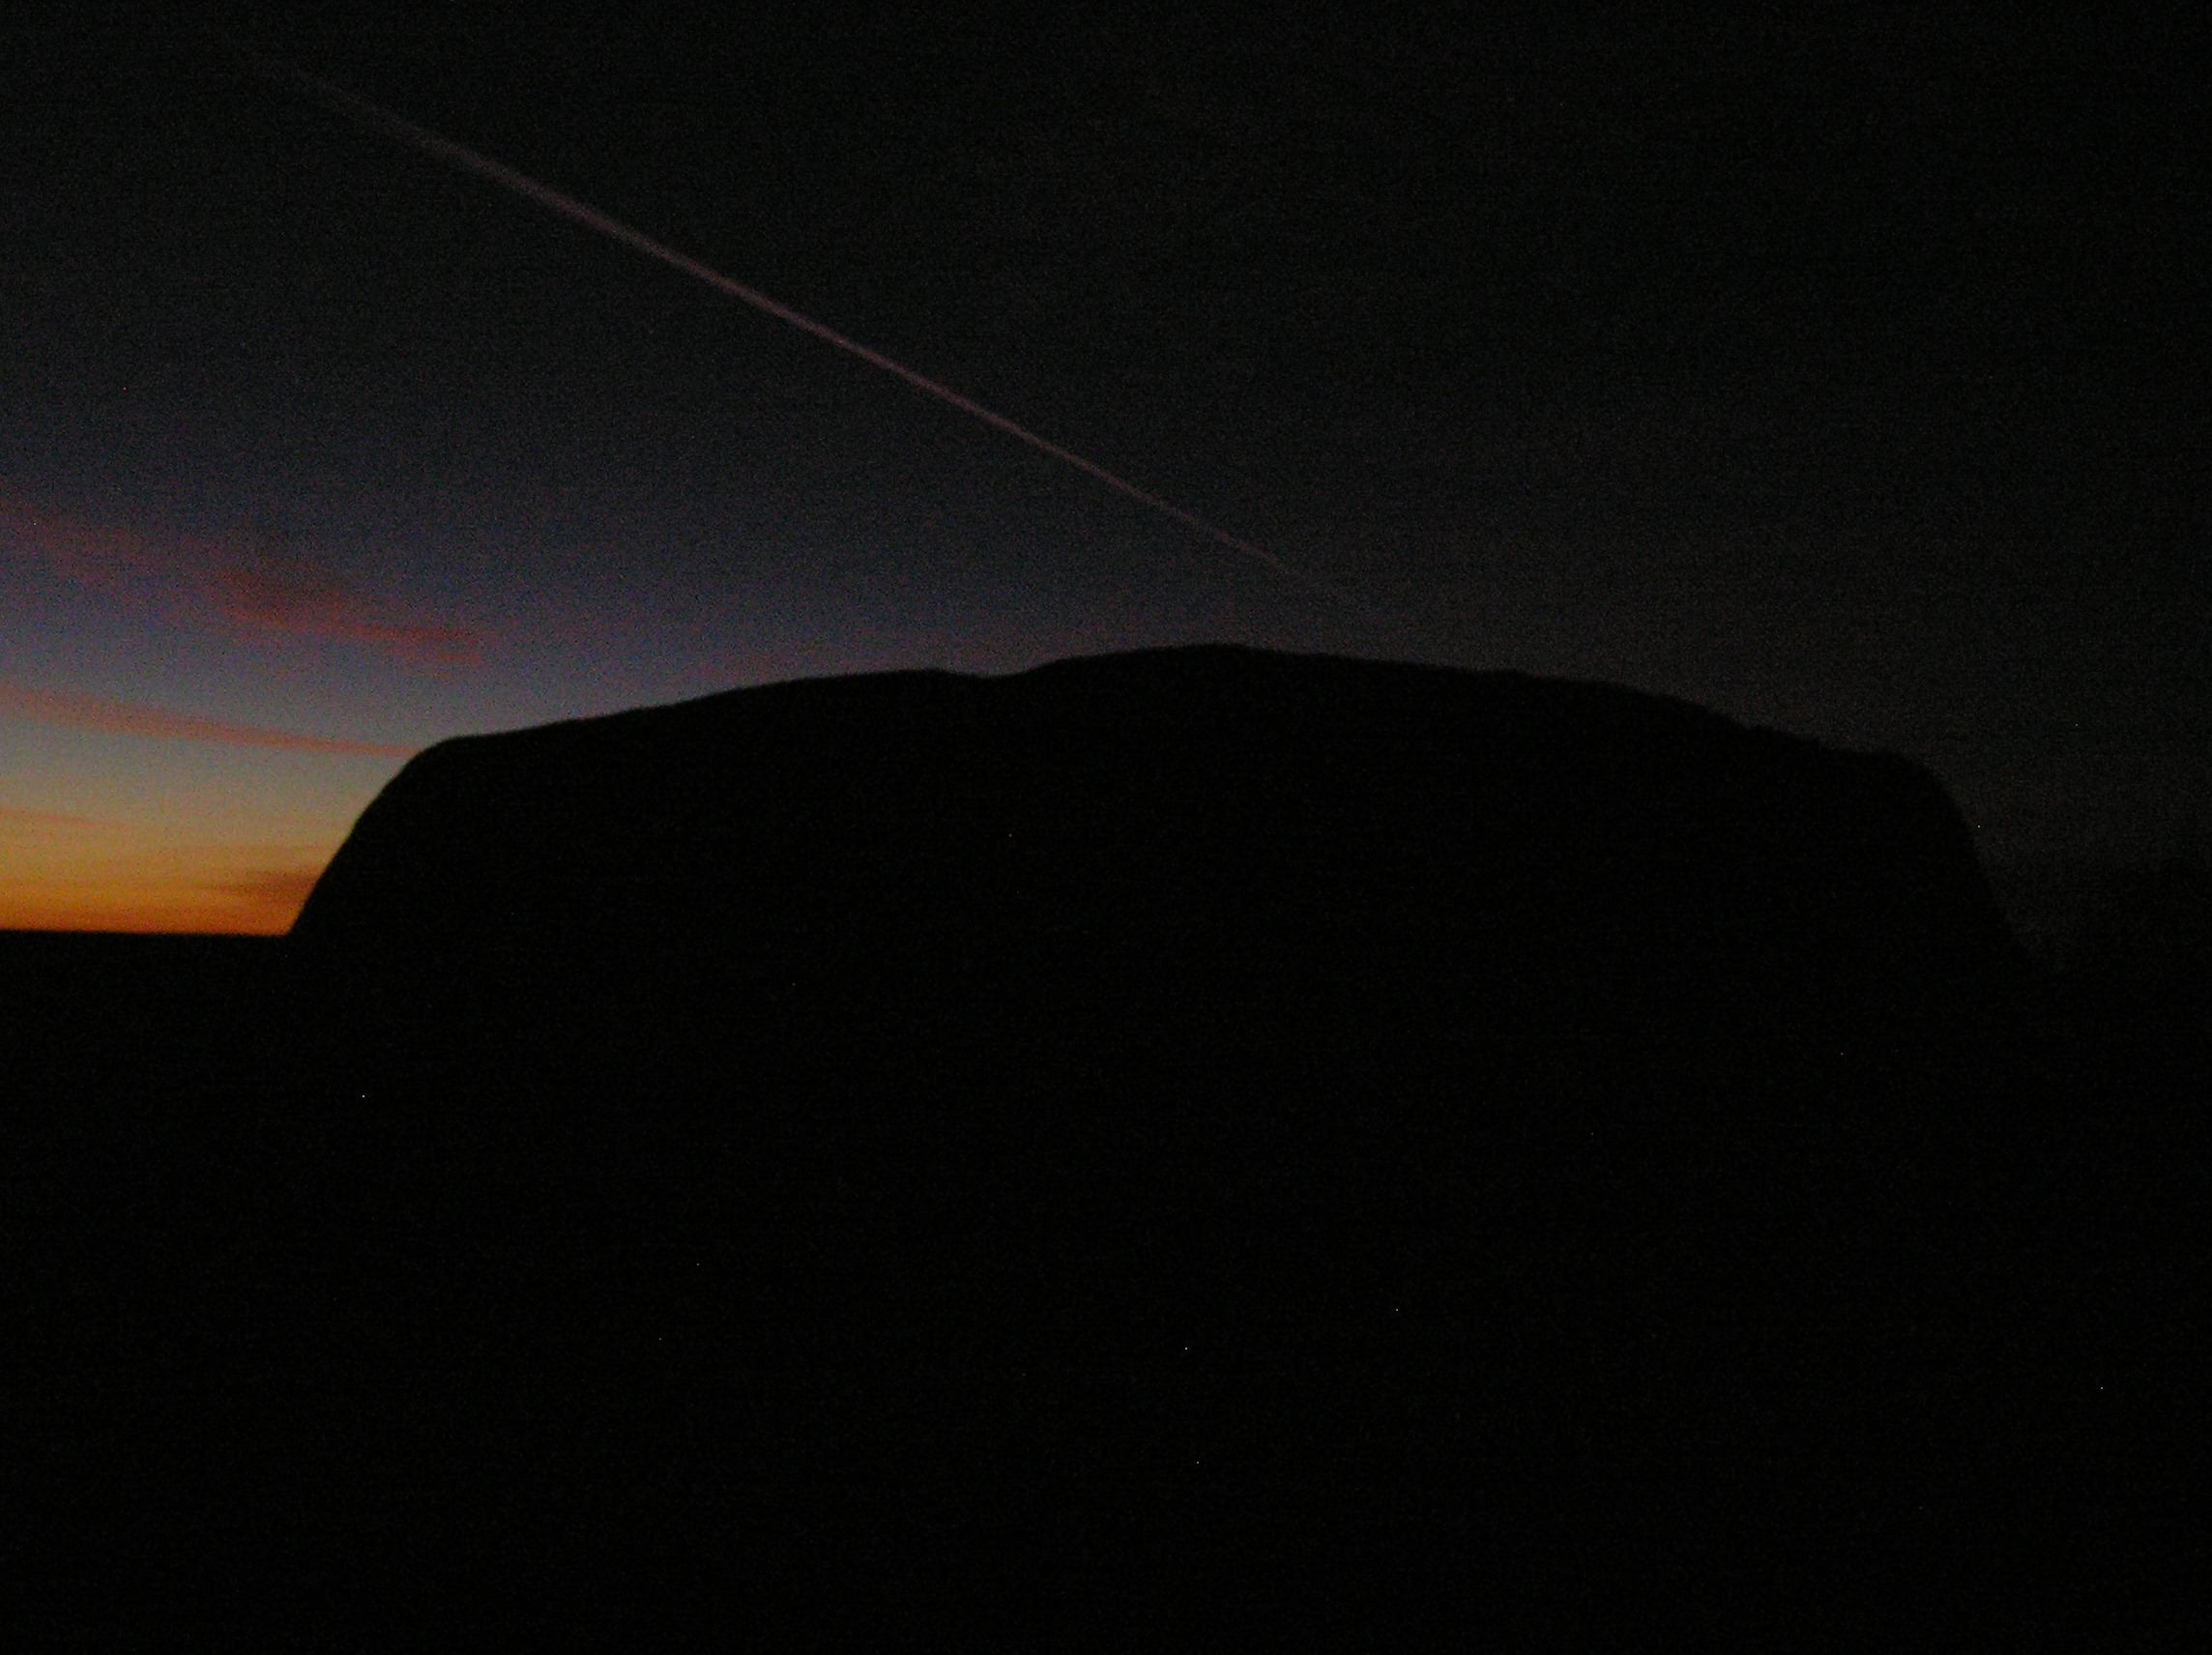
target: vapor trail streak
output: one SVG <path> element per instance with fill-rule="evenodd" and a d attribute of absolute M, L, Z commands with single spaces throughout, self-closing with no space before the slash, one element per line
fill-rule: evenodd
<path fill-rule="evenodd" d="M 1110 487 L 1233 550 L 1260 562 L 1295 583 L 1342 602 L 1350 601 L 1335 585 L 1290 565 L 1255 543 L 1229 533 L 940 383 L 734 279 L 616 219 L 501 162 L 414 124 L 394 112 L 295 67 L 231 43 L 232 48 L 262 74 L 304 93 L 332 109 L 597 231 L 901 379 L 917 389 L 1099 480 Z"/>

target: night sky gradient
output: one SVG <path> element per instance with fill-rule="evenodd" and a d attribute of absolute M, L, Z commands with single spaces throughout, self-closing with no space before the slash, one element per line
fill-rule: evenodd
<path fill-rule="evenodd" d="M 1208 639 L 1607 680 L 1693 699 L 1742 719 L 1922 760 L 1952 789 L 1990 859 L 2153 857 L 2188 838 L 2212 798 L 2203 211 L 2212 175 L 2196 123 L 2201 38 L 2175 24 L 2012 25 L 1903 7 L 1757 23 L 1677 10 L 1621 21 L 1428 21 L 1338 10 L 1037 17 L 938 7 L 731 12 L 713 28 L 626 5 L 587 25 L 503 7 L 367 5 L 208 12 L 232 34 L 539 179 L 986 405 L 1350 595 L 1323 595 L 697 282 L 248 73 L 186 15 L 12 7 L 0 40 L 0 926 L 281 931 L 357 813 L 412 750 L 438 740 L 794 677 L 910 666 L 1005 672 L 1065 654 Z"/>

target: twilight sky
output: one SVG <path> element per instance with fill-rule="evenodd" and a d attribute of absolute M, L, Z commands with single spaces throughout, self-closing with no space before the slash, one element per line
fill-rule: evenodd
<path fill-rule="evenodd" d="M 1944 778 L 1993 858 L 2156 856 L 2212 805 L 2202 139 L 2194 131 L 2199 40 L 2095 23 L 2036 33 L 1898 7 L 1789 27 L 1675 12 L 1638 23 L 1370 20 L 1363 8 L 1004 18 L 956 7 L 733 9 L 716 31 L 626 5 L 586 27 L 510 6 L 219 7 L 236 34 L 559 189 L 886 353 L 1345 591 L 1321 596 L 684 276 L 255 78 L 175 20 L 90 22 L 82 4 L 15 8 L 0 28 L 0 926 L 281 930 L 358 811 L 414 748 L 436 740 L 790 677 L 915 665 L 995 672 L 1108 648 L 1222 639 L 1612 680 L 1834 741 L 1907 752 Z"/>

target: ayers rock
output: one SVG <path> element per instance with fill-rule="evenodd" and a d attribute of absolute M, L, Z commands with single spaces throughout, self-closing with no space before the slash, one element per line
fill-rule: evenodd
<path fill-rule="evenodd" d="M 1087 953 L 1275 979 L 1306 973 L 1577 996 L 1596 1006 L 1698 1006 L 1699 1027 L 1726 1033 L 1874 1006 L 1929 1008 L 2014 958 L 1963 822 L 1935 778 L 1910 763 L 1747 728 L 1688 704 L 1610 686 L 1343 658 L 1201 646 L 1073 659 L 1000 679 L 919 671 L 789 682 L 609 716 L 441 743 L 413 760 L 366 810 L 315 889 L 293 933 L 301 953 L 400 985 L 415 1004 L 432 980 L 480 1000 L 556 977 L 624 1000 L 836 972 L 921 980 Z"/>
<path fill-rule="evenodd" d="M 1257 1610 L 1362 1632 L 1509 1625 L 1518 1604 L 1552 1635 L 1601 1606 L 1643 1633 L 1670 1599 L 1704 1633 L 1718 1611 L 1876 1633 L 1854 1606 L 1948 1607 L 1977 1629 L 2006 1607 L 2020 1513 L 2077 1510 L 2073 1473 L 2021 1445 L 2087 1392 L 2054 1357 L 2114 1272 L 2060 1269 L 2085 1158 L 2023 1081 L 2011 944 L 1943 790 L 1904 760 L 1841 752 L 1618 687 L 1200 647 L 1071 660 L 999 679 L 915 672 L 800 682 L 432 747 L 368 807 L 302 915 L 291 948 L 329 1043 L 287 1189 L 329 1261 L 307 1299 L 337 1343 L 320 1416 L 352 1423 L 299 1472 L 326 1547 L 381 1607 L 453 1580 L 559 1624 L 755 1624 L 772 1602 L 870 1643 L 932 1620 L 992 1623 L 973 1644 L 1199 1643 Z"/>

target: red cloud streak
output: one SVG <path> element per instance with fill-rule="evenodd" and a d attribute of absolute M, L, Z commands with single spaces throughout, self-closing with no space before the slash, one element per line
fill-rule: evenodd
<path fill-rule="evenodd" d="M 472 665 L 481 657 L 481 639 L 472 628 L 446 625 L 378 622 L 363 615 L 356 595 L 324 579 L 294 576 L 243 565 L 232 565 L 204 571 L 200 582 L 218 614 L 237 624 L 268 631 L 335 638 L 368 644 L 404 659 L 430 665 Z"/>
<path fill-rule="evenodd" d="M 399 744 L 335 738 L 240 724 L 94 696 L 40 690 L 0 681 L 0 712 L 65 727 L 130 735 L 335 755 L 409 758 L 419 749 Z"/>
<path fill-rule="evenodd" d="M 471 627 L 379 619 L 360 595 L 325 570 L 297 566 L 266 545 L 229 545 L 178 536 L 160 540 L 124 529 L 84 522 L 13 497 L 0 488 L 0 541 L 82 587 L 172 612 L 192 624 L 228 626 L 260 633 L 335 639 L 365 645 L 415 664 L 441 667 L 475 665 L 481 657 L 483 637 Z"/>
<path fill-rule="evenodd" d="M 31 558 L 79 585 L 112 595 L 127 595 L 131 580 L 168 574 L 175 561 L 135 534 L 65 516 L 14 497 L 0 488 L 0 536 L 20 555 Z"/>

